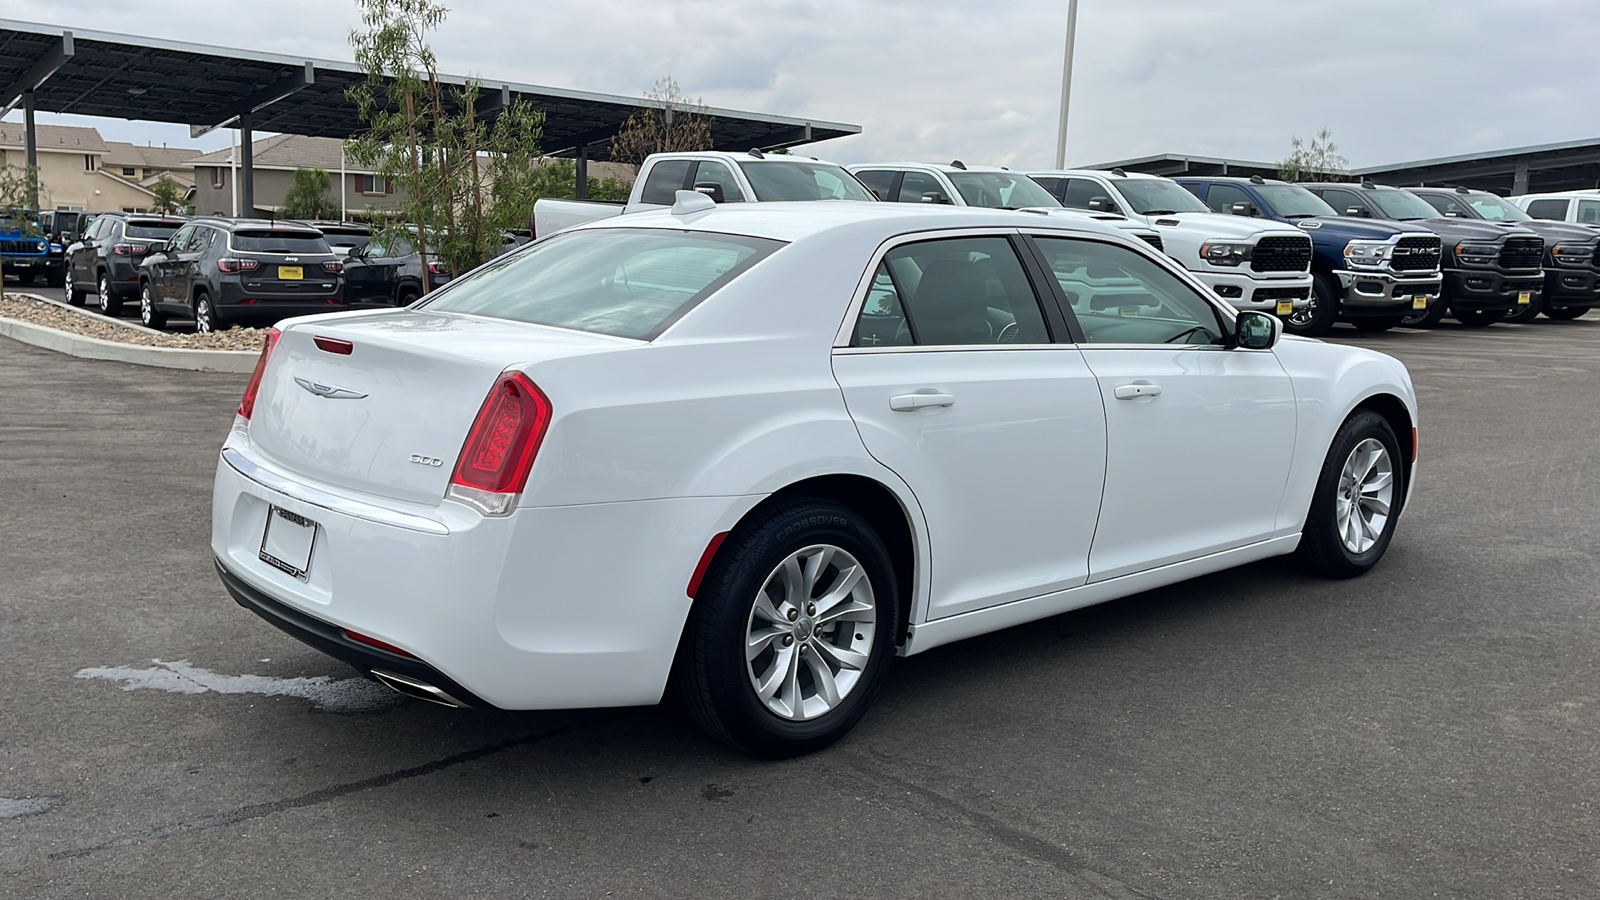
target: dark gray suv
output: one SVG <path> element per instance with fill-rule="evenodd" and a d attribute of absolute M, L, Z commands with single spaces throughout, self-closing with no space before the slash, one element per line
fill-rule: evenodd
<path fill-rule="evenodd" d="M 68 301 L 75 306 L 83 305 L 88 295 L 93 294 L 102 313 L 116 315 L 123 303 L 136 297 L 139 291 L 139 269 L 152 244 L 165 241 L 188 221 L 187 217 L 110 212 L 96 215 L 81 236 L 65 249 L 66 291 Z"/>
<path fill-rule="evenodd" d="M 236 323 L 269 324 L 288 317 L 343 309 L 343 265 L 318 230 L 302 224 L 246 219 L 200 218 L 187 223 L 164 244 L 153 245 L 140 270 L 140 318 L 146 326 L 160 328 L 171 315 L 193 319 L 199 332 L 221 331 Z"/>

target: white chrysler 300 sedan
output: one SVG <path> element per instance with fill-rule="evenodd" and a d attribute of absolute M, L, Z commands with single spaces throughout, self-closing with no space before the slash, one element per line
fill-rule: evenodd
<path fill-rule="evenodd" d="M 1229 309 L 1176 263 L 1108 226 L 1014 212 L 841 202 L 721 206 L 684 191 L 672 209 L 612 219 L 553 235 L 490 263 L 409 308 L 294 318 L 269 337 L 220 457 L 213 500 L 213 548 L 220 576 L 235 600 L 296 637 L 411 695 L 459 706 L 538 709 L 656 704 L 669 688 L 710 733 L 758 755 L 789 756 L 828 746 L 862 718 L 894 657 L 1271 556 L 1297 552 L 1314 572 L 1341 578 L 1366 572 L 1385 553 L 1415 475 L 1417 402 L 1406 368 L 1379 352 L 1283 336 L 1275 317 Z"/>

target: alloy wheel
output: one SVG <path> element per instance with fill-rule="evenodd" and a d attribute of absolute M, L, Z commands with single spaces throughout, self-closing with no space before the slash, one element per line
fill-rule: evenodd
<path fill-rule="evenodd" d="M 153 299 L 152 301 L 150 286 L 147 284 L 141 288 L 140 299 L 140 318 L 142 323 L 147 327 L 151 327 L 154 316 Z"/>
<path fill-rule="evenodd" d="M 770 574 L 754 598 L 747 622 L 745 651 L 749 681 L 760 702 L 773 714 L 790 721 L 812 720 L 836 708 L 857 687 L 871 657 L 877 623 L 877 608 L 867 570 L 853 555 L 836 546 L 821 544 L 804 547 L 787 556 Z"/>
<path fill-rule="evenodd" d="M 111 290 L 108 276 L 102 273 L 98 280 L 97 286 L 99 307 L 102 312 L 109 314 L 112 308 L 112 303 Z"/>
<path fill-rule="evenodd" d="M 202 296 L 195 300 L 195 326 L 198 333 L 210 334 L 214 331 L 213 311 L 208 297 Z"/>
<path fill-rule="evenodd" d="M 1294 308 L 1288 316 L 1288 323 L 1300 327 L 1310 326 L 1314 318 L 1318 303 L 1315 290 L 1311 290 L 1305 304 Z"/>
<path fill-rule="evenodd" d="M 1345 461 L 1336 490 L 1335 503 L 1336 524 L 1341 541 L 1350 553 L 1358 555 L 1366 552 L 1374 546 L 1383 532 L 1388 520 L 1394 499 L 1394 470 L 1392 458 L 1383 444 L 1376 439 L 1368 438 L 1357 444 Z"/>

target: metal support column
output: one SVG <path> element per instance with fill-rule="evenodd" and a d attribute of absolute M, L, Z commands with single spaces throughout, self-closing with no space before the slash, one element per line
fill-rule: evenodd
<path fill-rule="evenodd" d="M 25 159 L 27 170 L 29 206 L 36 212 L 39 208 L 39 190 L 34 93 L 31 88 L 23 92 L 24 119 L 25 131 L 24 135 Z"/>
<path fill-rule="evenodd" d="M 577 147 L 575 169 L 575 198 L 579 200 L 587 199 L 587 165 L 588 161 L 587 152 L 587 145 L 581 145 Z"/>
<path fill-rule="evenodd" d="M 1529 164 L 1525 159 L 1516 163 L 1511 194 L 1513 196 L 1518 196 L 1528 193 L 1530 185 Z"/>
<path fill-rule="evenodd" d="M 252 123 L 253 117 L 249 112 L 240 116 L 238 121 L 240 134 L 240 215 L 252 218 L 255 214 L 253 174 L 253 152 Z"/>

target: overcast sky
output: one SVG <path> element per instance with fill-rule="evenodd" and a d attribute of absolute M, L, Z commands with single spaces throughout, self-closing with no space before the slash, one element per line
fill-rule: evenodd
<path fill-rule="evenodd" d="M 1166 152 L 1274 161 L 1285 156 L 1291 134 L 1307 137 L 1326 125 L 1352 166 L 1360 166 L 1600 136 L 1600 0 L 1080 0 L 1068 163 L 1085 164 Z M 860 124 L 863 134 L 814 145 L 813 154 L 840 161 L 947 160 L 1039 167 L 1053 162 L 1065 24 L 1066 0 L 542 0 L 453 0 L 451 14 L 432 40 L 443 71 L 637 97 L 664 73 L 713 106 Z M 349 59 L 348 31 L 360 23 L 352 0 L 114 0 L 0 0 L 0 17 L 321 58 Z M 229 143 L 225 133 L 192 142 L 182 127 L 41 115 L 41 121 L 96 125 L 107 138 L 215 148 Z"/>

